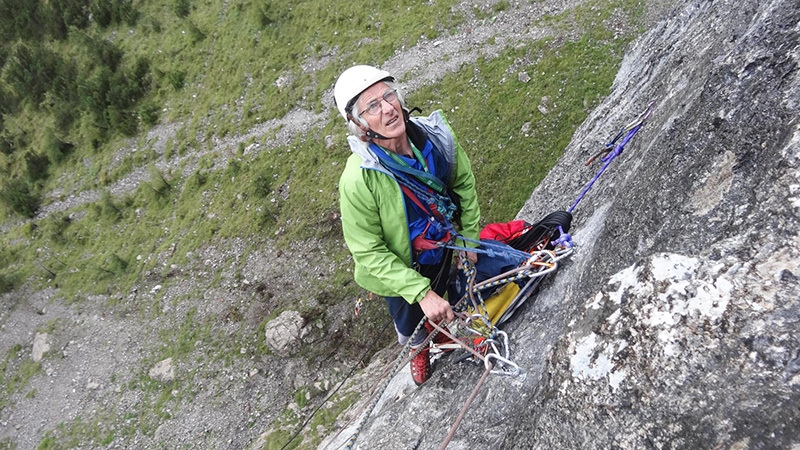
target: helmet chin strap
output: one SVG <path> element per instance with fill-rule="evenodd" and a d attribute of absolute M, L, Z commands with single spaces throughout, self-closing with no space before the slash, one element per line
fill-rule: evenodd
<path fill-rule="evenodd" d="M 366 130 L 365 133 L 366 136 L 372 139 L 383 140 L 387 140 L 390 139 L 382 135 L 371 130 Z"/>

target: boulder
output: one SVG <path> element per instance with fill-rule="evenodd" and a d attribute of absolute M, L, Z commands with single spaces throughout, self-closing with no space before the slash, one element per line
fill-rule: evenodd
<path fill-rule="evenodd" d="M 302 338 L 305 334 L 305 321 L 298 311 L 284 311 L 276 318 L 268 322 L 265 326 L 265 341 L 267 346 L 271 351 L 280 356 L 290 356 L 298 349 Z"/>
<path fill-rule="evenodd" d="M 175 370 L 172 358 L 167 358 L 157 363 L 150 369 L 149 374 L 150 378 L 157 381 L 164 383 L 174 381 L 175 377 Z"/>
<path fill-rule="evenodd" d="M 47 341 L 48 337 L 48 333 L 43 333 L 37 332 L 34 337 L 32 348 L 32 352 L 31 357 L 34 362 L 40 362 L 43 358 L 46 353 L 50 351 L 50 346 Z"/>

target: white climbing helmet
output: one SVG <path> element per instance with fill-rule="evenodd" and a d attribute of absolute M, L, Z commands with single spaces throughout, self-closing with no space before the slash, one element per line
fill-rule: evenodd
<path fill-rule="evenodd" d="M 356 65 L 345 70 L 339 77 L 334 87 L 334 101 L 341 115 L 347 121 L 349 120 L 348 115 L 354 101 L 362 92 L 377 82 L 384 80 L 390 80 L 394 81 L 394 77 L 387 72 L 368 65 Z"/>

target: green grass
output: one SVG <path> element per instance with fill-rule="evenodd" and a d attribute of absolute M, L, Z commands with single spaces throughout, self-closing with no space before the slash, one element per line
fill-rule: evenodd
<path fill-rule="evenodd" d="M 140 5 L 141 15 L 134 34 L 128 34 L 129 27 L 119 26 L 119 46 L 125 51 L 155 55 L 152 62 L 158 69 L 155 79 L 162 79 L 156 97 L 168 101 L 167 119 L 178 119 L 193 113 L 215 112 L 214 126 L 231 131 L 250 127 L 258 116 L 261 120 L 281 116 L 293 106 L 300 105 L 319 110 L 321 92 L 333 83 L 334 78 L 343 67 L 336 64 L 314 72 L 303 71 L 302 64 L 327 57 L 334 49 L 345 58 L 344 65 L 352 61 L 383 61 L 402 45 L 413 45 L 422 34 L 431 39 L 460 21 L 450 11 L 453 0 L 427 3 L 383 0 L 362 4 L 339 0 L 323 1 L 256 2 L 211 0 L 193 3 L 189 13 L 183 18 L 163 9 L 160 3 L 152 2 Z M 238 120 L 235 109 L 221 110 L 238 103 L 239 107 L 245 106 L 243 123 Z M 377 37 L 368 45 L 362 45 L 361 41 L 366 34 Z"/>
<path fill-rule="evenodd" d="M 291 409 L 287 408 L 275 421 L 270 429 L 266 431 L 266 435 L 263 446 L 251 450 L 279 450 L 284 449 L 289 450 L 301 448 L 315 448 L 321 443 L 322 438 L 317 431 L 320 427 L 331 433 L 338 416 L 357 401 L 357 395 L 353 393 L 342 396 L 336 395 L 326 401 L 326 405 L 319 409 L 310 421 L 302 430 L 307 432 L 295 436 L 298 428 L 307 420 L 307 416 L 317 405 L 321 399 L 307 408 L 303 405 L 297 405 L 304 411 L 299 416 Z M 297 396 L 305 397 L 304 392 L 298 391 Z"/>
<path fill-rule="evenodd" d="M 206 155 L 188 178 L 155 170 L 153 145 L 139 138 L 138 150 L 111 167 L 109 158 L 121 143 L 110 141 L 88 169 L 75 157 L 85 152 L 78 148 L 63 164 L 63 185 L 90 188 L 110 185 L 138 167 L 149 167 L 149 176 L 134 193 L 115 199 L 104 193 L 98 202 L 80 208 L 72 214 L 55 214 L 12 229 L 2 238 L 0 287 L 4 292 L 29 279 L 59 287 L 65 300 L 72 301 L 91 293 L 108 293 L 129 288 L 144 271 L 156 271 L 154 256 L 178 247 L 170 262 L 183 263 L 187 252 L 220 238 L 276 235 L 283 244 L 313 236 L 339 238 L 336 183 L 348 151 L 344 138 L 346 131 L 332 111 L 331 121 L 322 131 L 298 136 L 285 146 L 259 153 L 255 159 L 235 155 L 225 167 L 216 166 L 214 154 Z M 282 115 L 290 105 L 320 109 L 320 92 L 329 87 L 342 67 L 356 61 L 379 64 L 400 45 L 412 45 L 421 34 L 403 35 L 402 25 L 420 18 L 426 38 L 460 22 L 444 1 L 429 5 L 399 4 L 404 14 L 392 21 L 375 20 L 399 8 L 396 2 L 377 2 L 365 10 L 344 2 L 296 2 L 257 11 L 253 3 L 230 3 L 226 10 L 219 2 L 194 3 L 188 16 L 183 18 L 145 2 L 135 27 L 118 25 L 116 43 L 126 54 L 155 53 L 153 66 L 167 72 L 180 63 L 188 81 L 183 89 L 160 89 L 153 101 L 166 104 L 173 120 L 193 116 L 169 144 L 170 156 L 201 147 L 196 136 L 217 133 L 226 120 L 232 120 L 231 132 L 247 128 L 258 120 Z M 550 26 L 579 31 L 576 41 L 546 40 L 509 48 L 496 58 L 478 63 L 408 95 L 410 103 L 426 110 L 444 108 L 472 162 L 476 174 L 484 222 L 510 220 L 561 153 L 575 129 L 607 92 L 630 35 L 616 38 L 606 25 L 615 10 L 636 18 L 640 7 L 630 1 L 619 1 L 599 8 L 594 2 L 547 20 Z M 305 78 L 298 59 L 320 58 L 334 47 L 349 60 L 341 65 L 333 63 Z M 261 109 L 254 118 L 237 120 L 230 112 L 243 101 Z M 188 42 L 184 32 L 191 20 L 198 27 L 218 30 L 202 39 Z M 291 86 L 276 87 L 276 77 L 293 73 Z M 323 136 L 336 135 L 336 147 L 326 151 Z M 372 36 L 373 41 L 353 45 L 355 36 Z M 501 2 L 493 6 L 496 12 L 507 10 L 511 5 Z M 527 84 L 517 80 L 521 71 L 531 76 Z M 545 97 L 548 114 L 542 114 L 538 107 Z M 259 72 L 249 83 L 233 82 Z M 285 106 L 251 101 L 249 96 Z M 326 45 L 310 44 L 323 35 Z M 343 19 L 355 15 L 355 27 Z M 208 115 L 214 120 L 206 122 L 195 119 Z M 361 52 L 379 52 L 368 58 Z"/>
<path fill-rule="evenodd" d="M 598 4 L 593 1 L 560 17 L 551 17 L 548 21 L 554 26 L 574 29 L 580 24 L 584 24 L 583 34 L 575 41 L 546 39 L 524 46 L 508 49 L 492 60 L 480 60 L 474 67 L 445 77 L 441 82 L 423 88 L 409 95 L 408 101 L 427 110 L 444 109 L 457 133 L 460 142 L 470 156 L 478 185 L 480 203 L 484 222 L 511 220 L 522 207 L 532 192 L 555 163 L 577 128 L 592 110 L 608 93 L 630 36 L 620 36 L 617 40 L 604 24 L 616 7 L 635 17 L 641 12 L 633 1 L 612 2 L 605 8 L 592 8 Z M 519 81 L 519 73 L 526 73 L 531 79 L 526 82 Z M 543 105 L 546 115 L 538 108 Z M 587 22 L 595 25 L 586 28 Z"/>
<path fill-rule="evenodd" d="M 7 352 L 0 364 L 0 401 L 0 410 L 4 409 L 12 402 L 11 397 L 15 394 L 22 392 L 26 387 L 30 379 L 38 373 L 41 368 L 41 363 L 32 361 L 24 351 L 22 345 L 16 345 Z"/>
<path fill-rule="evenodd" d="M 93 418 L 89 420 L 79 416 L 70 422 L 62 422 L 54 429 L 45 431 L 43 437 L 36 448 L 39 450 L 50 450 L 76 448 L 80 448 L 88 446 L 94 447 L 99 446 L 104 447 L 110 445 L 114 440 L 117 434 L 109 428 L 113 422 L 114 418 L 106 413 L 99 413 Z"/>
<path fill-rule="evenodd" d="M 450 10 L 455 0 L 428 2 L 380 0 L 364 5 L 343 0 L 267 2 L 209 0 L 190 3 L 189 9 L 164 8 L 163 2 L 136 2 L 123 18 L 101 26 L 90 23 L 52 40 L 24 40 L 18 44 L 0 41 L 0 61 L 6 65 L 5 76 L 0 78 L 0 138 L 0 171 L 8 181 L 0 183 L 0 215 L 33 216 L 43 192 L 64 184 L 64 173 L 70 178 L 66 186 L 85 186 L 87 173 L 79 167 L 82 159 L 115 151 L 124 143 L 122 139 L 161 121 L 187 120 L 188 141 L 178 138 L 179 154 L 197 145 L 196 136 L 220 136 L 243 131 L 264 120 L 277 117 L 298 106 L 318 111 L 323 107 L 321 98 L 343 68 L 355 62 L 381 63 L 401 47 L 414 45 L 420 38 L 434 39 L 463 20 Z M 114 182 L 148 155 L 135 155 L 112 173 L 100 173 L 100 184 Z M 26 68 L 46 75 L 40 83 L 23 82 Z M 18 53 L 21 47 L 38 64 L 29 68 Z M 13 185 L 10 180 L 22 180 L 24 172 L 37 175 L 22 185 Z M 44 157 L 31 173 L 28 156 Z"/>

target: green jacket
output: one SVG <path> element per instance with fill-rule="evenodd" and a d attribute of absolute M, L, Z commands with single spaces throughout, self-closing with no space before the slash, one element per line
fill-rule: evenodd
<path fill-rule="evenodd" d="M 412 268 L 412 251 L 404 198 L 399 185 L 392 174 L 382 166 L 367 144 L 354 136 L 348 136 L 348 142 L 353 153 L 348 159 L 339 183 L 341 218 L 344 237 L 355 263 L 354 279 L 362 288 L 381 296 L 400 296 L 410 303 L 419 302 L 430 288 L 430 281 Z M 426 118 L 414 118 L 410 119 L 424 130 L 437 150 L 445 153 L 445 159 L 454 163 L 448 186 L 460 197 L 461 214 L 460 221 L 462 236 L 478 240 L 480 214 L 475 186 L 475 180 L 469 160 L 441 111 L 436 111 Z M 472 247 L 476 246 L 468 241 L 467 246 Z"/>

